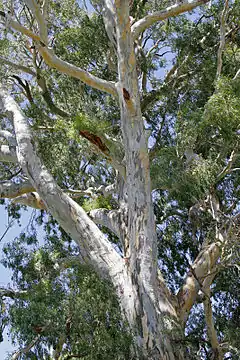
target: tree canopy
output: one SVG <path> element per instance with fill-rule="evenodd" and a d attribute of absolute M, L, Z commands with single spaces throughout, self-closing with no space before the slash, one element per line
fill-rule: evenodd
<path fill-rule="evenodd" d="M 2 264 L 12 270 L 12 288 L 0 288 L 2 337 L 8 329 L 11 338 L 19 349 L 9 359 L 141 359 L 195 359 L 238 360 L 240 355 L 239 307 L 240 303 L 239 282 L 240 259 L 239 236 L 240 176 L 240 2 L 227 0 L 214 2 L 185 0 L 175 4 L 168 1 L 142 0 L 125 1 L 27 0 L 13 2 L 9 0 L 0 2 L 1 31 L 0 35 L 1 119 L 0 142 L 0 183 L 1 203 L 8 212 L 10 220 L 21 222 L 21 213 L 27 209 L 34 208 L 29 226 L 3 248 Z M 159 327 L 165 340 L 160 340 Z M 45 234 L 40 240 L 38 232 Z"/>

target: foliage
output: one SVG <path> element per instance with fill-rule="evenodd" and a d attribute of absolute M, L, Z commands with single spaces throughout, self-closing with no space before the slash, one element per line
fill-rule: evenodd
<path fill-rule="evenodd" d="M 76 260 L 71 263 L 71 256 L 76 256 L 76 249 L 72 244 L 60 237 L 52 223 L 44 245 L 40 246 L 35 233 L 27 235 L 23 233 L 10 244 L 5 247 L 3 251 L 5 256 L 2 262 L 5 266 L 13 270 L 13 282 L 18 285 L 19 291 L 26 291 L 27 294 L 13 302 L 5 301 L 5 317 L 11 325 L 10 335 L 14 343 L 21 345 L 31 342 L 36 338 L 37 334 L 41 334 L 41 346 L 37 343 L 31 353 L 33 357 L 45 358 L 49 352 L 61 351 L 61 346 L 65 343 L 65 349 L 62 353 L 63 358 L 68 354 L 78 354 L 88 359 L 116 359 L 116 352 L 119 359 L 128 359 L 131 339 L 124 324 L 121 319 L 118 303 L 112 285 L 104 281 L 89 267 L 80 265 Z M 29 359 L 29 353 L 23 359 Z"/>
<path fill-rule="evenodd" d="M 150 133 L 149 149 L 154 208 L 157 226 L 159 266 L 171 290 L 176 293 L 203 243 L 212 243 L 216 224 L 206 211 L 199 209 L 195 219 L 191 219 L 190 212 L 193 206 L 204 203 L 208 195 L 214 193 L 218 195 L 223 217 L 235 216 L 239 208 L 240 164 L 239 150 L 240 122 L 240 78 L 233 79 L 240 66 L 240 34 L 239 29 L 240 5 L 239 1 L 230 2 L 231 7 L 227 19 L 227 30 L 221 77 L 216 80 L 217 52 L 219 45 L 219 15 L 222 10 L 222 2 L 213 2 L 210 8 L 201 8 L 191 14 L 183 15 L 155 24 L 145 31 L 136 46 L 137 68 L 145 126 Z M 36 337 L 36 326 L 44 329 L 41 333 L 41 342 L 37 343 L 25 358 L 50 358 L 53 349 L 57 350 L 62 341 L 66 344 L 63 355 L 79 354 L 86 359 L 129 359 L 130 337 L 120 317 L 120 311 L 111 285 L 102 281 L 90 268 L 74 264 L 61 268 L 60 262 L 78 254 L 78 250 L 69 237 L 55 222 L 51 217 L 41 212 L 37 217 L 33 227 L 5 246 L 3 264 L 12 271 L 12 280 L 16 289 L 29 291 L 27 296 L 9 301 L 4 300 L 4 322 L 10 326 L 11 339 L 23 347 Z M 0 77 L 11 91 L 29 119 L 38 153 L 60 187 L 64 189 L 83 189 L 112 184 L 117 176 L 112 165 L 105 156 L 80 135 L 80 131 L 86 131 L 100 138 L 109 150 L 112 157 L 125 161 L 120 125 L 120 114 L 118 105 L 114 98 L 46 66 L 37 52 L 34 65 L 29 45 L 23 35 L 10 30 L 2 32 L 0 40 L 0 55 L 27 66 L 44 77 L 50 98 L 56 107 L 66 113 L 61 115 L 49 107 L 36 78 L 1 62 Z M 71 0 L 49 1 L 48 28 L 51 39 L 51 46 L 58 57 L 112 82 L 117 80 L 117 59 L 105 32 L 99 1 L 92 1 L 93 13 L 89 16 L 82 2 Z M 221 269 L 217 275 L 212 289 L 214 318 L 220 341 L 228 343 L 229 360 L 239 359 L 239 335 L 238 326 L 240 298 L 239 289 L 239 252 L 235 244 L 231 243 L 231 249 L 226 249 L 231 265 L 221 258 Z M 196 304 L 186 325 L 186 342 L 192 358 L 210 359 L 209 348 L 202 306 Z M 82 195 L 76 200 L 87 212 L 96 208 L 116 209 L 116 199 L 112 196 L 97 195 L 94 199 Z M 133 0 L 130 12 L 135 21 L 148 13 L 165 8 L 169 2 L 143 1 Z M 17 182 L 25 177 L 17 165 L 0 163 L 0 182 L 9 178 Z M 15 5 L 21 8 L 19 21 L 27 27 L 37 28 L 30 18 L 28 11 L 17 0 Z M 32 94 L 32 103 L 26 96 L 24 90 L 13 75 L 20 76 L 23 81 L 28 83 Z M 9 204 L 9 217 L 20 220 L 20 206 Z M 233 165 L 236 171 L 221 173 L 226 167 L 233 151 L 235 155 Z M 120 243 L 110 231 L 103 227 L 104 234 L 122 250 Z M 4 129 L 12 131 L 11 123 L 3 119 Z M 0 8 L 11 9 L 11 1 L 4 1 Z M 173 67 L 177 68 L 166 82 L 165 77 Z M 148 80 L 144 88 L 144 75 Z"/>

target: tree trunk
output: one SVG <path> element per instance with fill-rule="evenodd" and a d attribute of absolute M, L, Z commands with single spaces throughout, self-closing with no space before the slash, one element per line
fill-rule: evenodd
<path fill-rule="evenodd" d="M 170 360 L 179 360 L 188 359 L 186 352 L 182 345 L 183 332 L 176 309 L 177 309 L 177 303 L 175 299 L 166 288 L 160 274 L 157 279 L 155 287 L 151 289 L 144 287 L 145 280 L 138 275 L 138 269 L 132 272 L 129 268 L 127 261 L 124 266 L 124 271 L 113 278 L 113 282 L 116 287 L 120 305 L 122 310 L 123 319 L 127 321 L 134 340 L 134 359 Z"/>
<path fill-rule="evenodd" d="M 133 358 L 145 360 L 184 360 L 188 358 L 186 350 L 183 344 L 183 322 L 184 314 L 189 312 L 199 288 L 199 281 L 190 274 L 181 295 L 184 305 L 179 305 L 176 297 L 172 295 L 165 284 L 161 274 L 158 269 L 157 242 L 151 191 L 150 167 L 147 142 L 141 110 L 134 46 L 134 40 L 144 24 L 155 21 L 151 16 L 144 19 L 132 33 L 129 14 L 129 0 L 115 0 L 114 4 L 110 1 L 106 0 L 104 10 L 106 27 L 111 33 L 109 38 L 116 51 L 118 59 L 118 84 L 99 79 L 78 68 L 58 59 L 54 54 L 41 40 L 38 35 L 35 40 L 39 42 L 39 50 L 45 61 L 50 66 L 79 79 L 89 85 L 118 97 L 120 107 L 122 136 L 125 150 L 125 162 L 126 174 L 125 179 L 126 197 L 124 206 L 124 223 L 110 229 L 116 230 L 124 228 L 123 237 L 124 259 L 119 255 L 104 235 L 80 206 L 76 203 L 60 189 L 36 155 L 28 125 L 20 110 L 4 90 L 0 90 L 0 105 L 6 113 L 10 113 L 16 133 L 18 162 L 29 178 L 30 183 L 44 201 L 44 206 L 54 217 L 63 228 L 79 246 L 81 255 L 84 261 L 91 264 L 102 276 L 110 278 L 116 289 L 123 316 L 126 320 L 132 333 L 134 341 Z M 203 262 L 197 259 L 194 269 L 196 275 L 206 276 L 216 261 L 219 250 L 214 246 L 211 264 L 204 269 Z M 207 1 L 201 0 L 187 4 L 180 5 L 178 10 L 182 12 Z M 16 156 L 7 149 L 2 149 L 2 155 L 6 162 L 10 159 L 16 161 Z M 169 10 L 158 14 L 156 19 L 166 19 Z M 176 5 L 171 14 L 176 15 Z"/>
<path fill-rule="evenodd" d="M 125 0 L 115 0 L 114 18 L 116 26 L 116 32 L 119 80 L 117 88 L 119 99 L 121 118 L 122 132 L 125 150 L 127 203 L 128 216 L 127 231 L 124 241 L 125 272 L 122 281 L 118 287 L 118 294 L 123 312 L 131 328 L 138 349 L 137 353 L 139 358 L 143 359 L 164 360 L 187 359 L 182 350 L 173 343 L 174 339 L 180 341 L 181 333 L 175 308 L 172 303 L 171 297 L 157 268 L 157 240 L 151 194 L 150 170 L 147 141 L 145 134 L 144 124 L 141 112 L 134 46 L 131 31 L 129 12 L 129 1 Z"/>

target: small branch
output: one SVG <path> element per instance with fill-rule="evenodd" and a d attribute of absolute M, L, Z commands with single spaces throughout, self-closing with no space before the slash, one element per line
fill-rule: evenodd
<path fill-rule="evenodd" d="M 223 356 L 219 343 L 217 336 L 216 330 L 214 324 L 212 308 L 210 294 L 210 286 L 208 286 L 208 288 L 204 290 L 207 294 L 207 295 L 204 301 L 204 305 L 205 321 L 206 321 L 208 337 L 211 344 L 212 350 L 214 355 L 214 359 L 219 360 L 223 360 Z"/>
<path fill-rule="evenodd" d="M 219 181 L 223 178 L 224 178 L 225 175 L 230 173 L 231 171 L 232 166 L 235 159 L 236 158 L 236 154 L 234 150 L 232 151 L 227 164 L 224 168 L 217 176 L 217 181 Z"/>
<path fill-rule="evenodd" d="M 12 28 L 12 29 L 21 33 L 29 37 L 37 42 L 40 42 L 41 40 L 40 36 L 34 33 L 30 30 L 23 26 L 18 22 L 12 19 L 10 15 L 2 11 L 0 11 L 0 16 L 4 19 L 6 28 Z"/>
<path fill-rule="evenodd" d="M 233 79 L 234 80 L 236 80 L 240 75 L 240 68 L 236 73 Z"/>
<path fill-rule="evenodd" d="M 67 118 L 65 117 L 70 117 L 70 114 L 69 114 L 61 109 L 55 105 L 53 101 L 49 90 L 47 87 L 47 86 L 46 82 L 44 78 L 38 74 L 37 78 L 37 82 L 42 91 L 42 95 L 46 103 L 49 107 L 52 113 L 59 115 L 62 117 Z"/>
<path fill-rule="evenodd" d="M 45 204 L 38 194 L 39 193 L 32 191 L 34 192 L 29 192 L 17 197 L 13 199 L 12 203 L 15 204 L 19 204 L 31 207 L 37 209 L 42 210 L 46 210 L 46 206 Z"/>
<path fill-rule="evenodd" d="M 217 241 L 209 245 L 202 249 L 191 267 L 191 269 L 187 275 L 184 284 L 178 293 L 180 316 L 182 322 L 186 322 L 190 311 L 197 298 L 198 291 L 202 289 L 202 287 L 205 292 L 205 285 L 204 281 L 207 276 L 209 282 L 210 277 L 208 277 L 216 263 L 220 255 L 220 249 L 222 244 L 220 240 L 216 239 Z M 211 278 L 213 275 L 211 273 Z"/>
<path fill-rule="evenodd" d="M 1 242 L 4 238 L 6 234 L 7 234 L 11 227 L 13 223 L 13 219 L 12 221 L 9 221 L 7 226 L 5 230 L 1 236 L 0 239 L 0 244 Z"/>
<path fill-rule="evenodd" d="M 69 257 L 56 260 L 52 260 L 54 261 L 54 268 L 57 270 L 64 270 L 70 267 L 72 267 L 72 265 L 86 264 L 80 256 L 69 256 Z"/>
<path fill-rule="evenodd" d="M 4 182 L 0 182 L 0 198 L 7 198 L 12 199 L 20 196 L 26 193 L 35 191 L 35 190 L 31 184 L 31 183 L 27 181 L 23 183 L 14 183 L 11 181 L 2 181 Z"/>
<path fill-rule="evenodd" d="M 6 145 L 1 145 L 0 148 L 0 161 L 3 162 L 17 163 L 18 161 L 16 153 L 16 148 L 14 147 L 10 147 Z"/>
<path fill-rule="evenodd" d="M 0 130 L 0 137 L 4 138 L 9 144 L 9 145 L 14 146 L 16 146 L 16 139 L 14 135 L 10 132 L 6 130 Z"/>
<path fill-rule="evenodd" d="M 220 26 L 220 43 L 218 51 L 217 60 L 217 68 L 216 79 L 218 79 L 220 77 L 222 68 L 222 57 L 225 45 L 226 26 L 226 21 L 228 6 L 228 0 L 225 0 L 225 3 L 224 8 L 221 15 Z"/>
<path fill-rule="evenodd" d="M 24 84 L 23 80 L 20 77 L 16 75 L 12 75 L 11 77 L 17 80 L 17 81 L 24 93 L 24 94 L 30 103 L 32 104 L 34 103 L 33 99 L 29 85 L 27 81 L 26 80 Z"/>
<path fill-rule="evenodd" d="M 35 76 L 36 76 L 36 73 L 28 67 L 12 62 L 7 59 L 6 59 L 1 56 L 0 57 L 0 64 L 1 62 L 11 67 L 24 72 L 30 75 Z"/>
<path fill-rule="evenodd" d="M 189 55 L 187 55 L 179 65 L 177 63 L 173 65 L 173 66 L 168 72 L 161 87 L 157 90 L 153 90 L 146 94 L 141 102 L 141 109 L 143 113 L 147 108 L 150 105 L 156 100 L 158 99 L 158 98 L 162 93 L 164 86 L 169 84 L 170 82 L 174 80 L 176 81 L 179 77 L 177 77 L 179 71 L 182 67 L 187 61 L 189 59 Z"/>
<path fill-rule="evenodd" d="M 91 187 L 85 190 L 79 190 L 69 189 L 65 189 L 64 192 L 69 194 L 72 198 L 77 198 L 84 195 L 87 196 L 92 197 L 92 198 L 97 196 L 97 194 L 103 194 L 104 196 L 108 196 L 116 192 L 116 185 L 114 184 L 110 184 L 112 185 L 104 186 L 102 185 L 97 188 Z"/>
<path fill-rule="evenodd" d="M 135 23 L 132 26 L 132 35 L 134 40 L 136 40 L 142 32 L 156 22 L 161 21 L 167 19 L 171 17 L 174 17 L 183 13 L 188 12 L 199 6 L 204 4 L 208 2 L 208 0 L 186 0 L 180 3 L 176 4 L 175 4 L 169 7 L 164 10 L 150 14 L 139 20 Z"/>
<path fill-rule="evenodd" d="M 29 293 L 26 291 L 21 291 L 9 289 L 4 288 L 0 288 L 0 297 L 7 297 L 13 299 L 18 298 L 16 299 L 21 298 L 26 298 L 26 295 Z"/>
<path fill-rule="evenodd" d="M 12 357 L 11 360 L 17 360 L 21 355 L 26 354 L 30 351 L 33 346 L 37 344 L 36 343 L 40 340 L 41 335 L 39 333 L 30 343 L 30 344 L 16 352 Z"/>

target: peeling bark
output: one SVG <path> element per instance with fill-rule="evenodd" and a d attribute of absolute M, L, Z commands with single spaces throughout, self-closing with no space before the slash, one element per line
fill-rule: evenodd
<path fill-rule="evenodd" d="M 128 209 L 128 232 L 125 242 L 125 254 L 127 271 L 131 280 L 132 294 L 132 302 L 123 308 L 132 310 L 127 315 L 127 319 L 135 334 L 136 341 L 141 350 L 144 359 L 186 359 L 184 352 L 179 347 L 176 352 L 176 343 L 173 347 L 172 338 L 181 337 L 181 331 L 177 324 L 178 320 L 170 295 L 163 281 L 162 276 L 158 277 L 157 266 L 157 241 L 151 195 L 151 188 L 148 151 L 141 111 L 136 68 L 136 63 L 129 17 L 129 1 L 125 0 L 115 0 L 116 12 L 115 16 L 118 60 L 118 72 L 119 76 L 118 91 L 121 114 L 121 122 L 123 138 L 126 154 L 126 180 Z M 166 334 L 171 334 L 172 339 Z"/>
<path fill-rule="evenodd" d="M 27 175 L 31 184 L 37 191 L 47 208 L 67 233 L 76 241 L 79 246 L 81 254 L 86 263 L 92 264 L 99 273 L 106 277 L 111 278 L 113 274 L 121 270 L 120 255 L 117 254 L 113 247 L 94 223 L 87 215 L 83 209 L 78 205 L 56 185 L 55 181 L 45 168 L 36 154 L 28 124 L 17 104 L 7 93 L 2 87 L 0 90 L 0 109 L 8 114 L 13 121 L 15 130 L 18 147 L 17 155 L 19 163 Z"/>
<path fill-rule="evenodd" d="M 217 231 L 215 242 L 204 246 L 195 261 L 186 277 L 185 282 L 177 298 L 170 293 L 158 268 L 157 257 L 157 238 L 155 226 L 151 192 L 150 165 L 147 142 L 141 110 L 134 46 L 134 42 L 143 31 L 155 22 L 183 13 L 207 2 L 207 0 L 186 0 L 161 11 L 148 15 L 131 25 L 128 0 L 105 1 L 104 12 L 105 27 L 118 58 L 118 83 L 100 79 L 81 69 L 58 58 L 48 46 L 47 31 L 44 17 L 36 1 L 24 0 L 30 7 L 38 22 L 40 36 L 25 28 L 1 11 L 0 15 L 6 19 L 9 26 L 34 40 L 42 57 L 47 65 L 75 78 L 94 88 L 108 93 L 118 98 L 121 116 L 121 128 L 125 151 L 124 164 L 120 163 L 115 166 L 119 171 L 123 185 L 119 196 L 120 209 L 112 211 L 98 209 L 90 212 L 90 216 L 65 192 L 59 188 L 36 154 L 28 122 L 15 102 L 4 89 L 0 87 L 0 109 L 10 117 L 14 124 L 17 144 L 16 148 L 2 145 L 0 155 L 0 161 L 19 163 L 30 181 L 19 185 L 7 183 L 0 184 L 0 189 L 3 197 L 19 196 L 13 201 L 49 211 L 59 224 L 79 246 L 81 261 L 91 264 L 99 274 L 111 280 L 115 287 L 123 314 L 133 335 L 136 354 L 135 359 L 170 360 L 183 360 L 188 358 L 182 342 L 184 324 L 195 301 L 199 290 L 207 288 L 226 236 L 221 231 Z M 123 244 L 124 258 L 120 256 L 95 223 L 106 226 L 117 235 Z M 109 156 L 109 149 L 100 137 L 83 130 L 81 134 L 101 150 L 105 155 Z M 218 221 L 218 205 L 214 198 L 210 198 L 213 220 Z M 9 62 L 4 63 L 33 75 L 31 70 Z M 209 330 L 212 325 L 208 311 Z M 96 189 L 107 194 L 107 189 Z M 167 80 L 173 75 L 170 70 Z M 146 108 L 145 99 L 141 107 Z M 157 95 L 152 92 L 150 98 Z M 43 86 L 48 97 L 47 88 Z M 109 191 L 116 191 L 113 187 Z M 213 347 L 217 344 L 213 341 Z"/>

